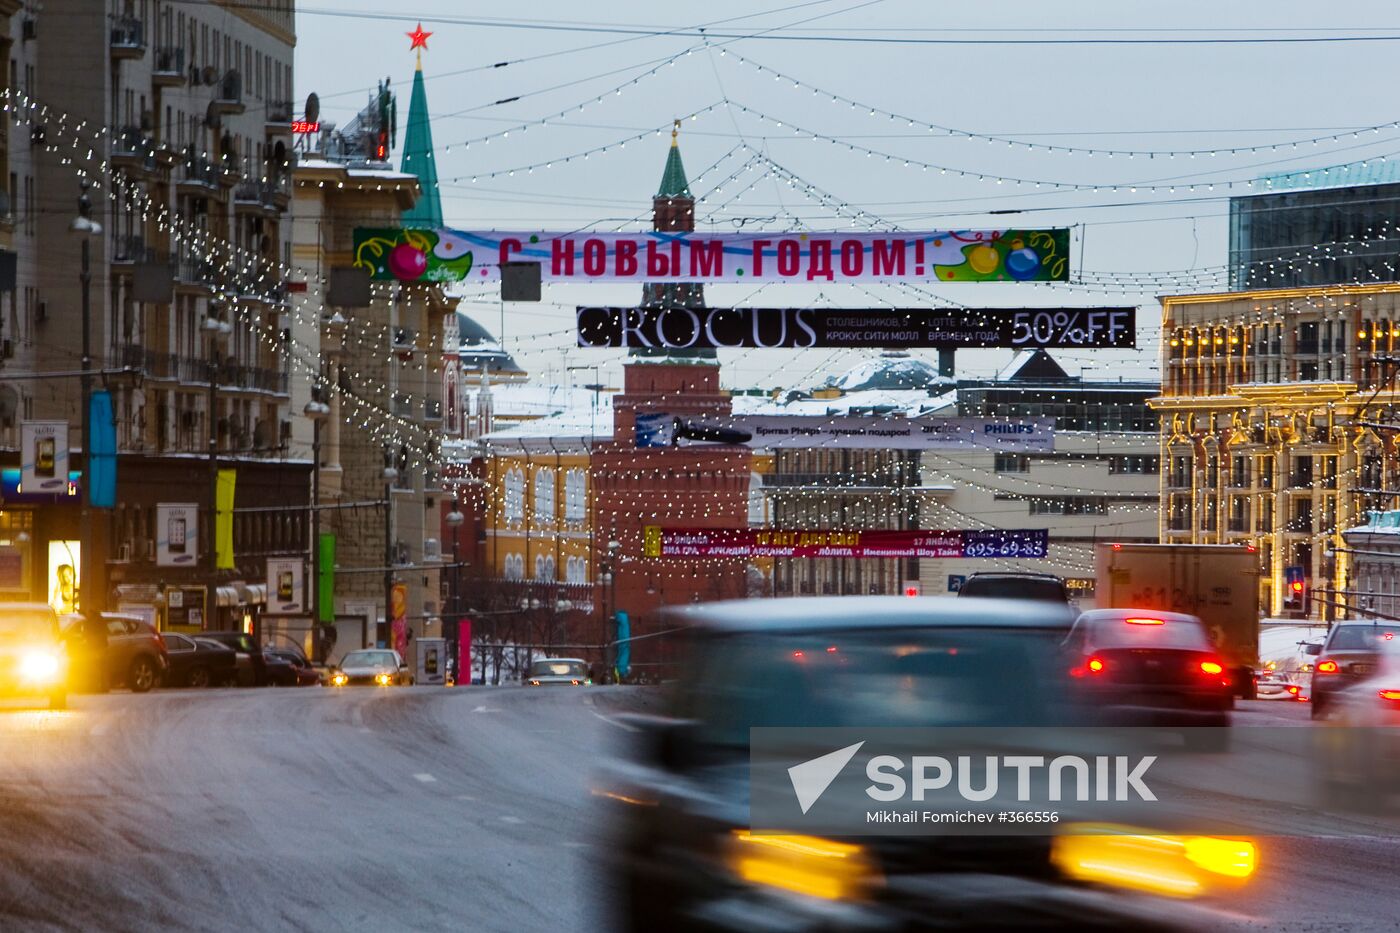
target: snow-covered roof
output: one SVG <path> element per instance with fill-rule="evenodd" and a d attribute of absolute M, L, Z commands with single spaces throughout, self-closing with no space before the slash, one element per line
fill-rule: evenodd
<path fill-rule="evenodd" d="M 940 375 L 936 366 L 925 360 L 914 357 L 903 351 L 887 351 L 879 356 L 865 360 L 849 371 L 834 378 L 830 384 L 847 391 L 855 391 L 865 389 L 926 389 L 930 387 L 954 384 L 955 380 L 949 377 Z"/>
<path fill-rule="evenodd" d="M 846 393 L 833 398 L 797 398 L 793 399 L 746 396 L 736 396 L 733 400 L 734 415 L 797 415 L 834 416 L 876 410 L 883 414 L 911 417 L 946 411 L 956 406 L 956 391 L 932 395 L 928 391 L 914 390 L 884 390 L 873 389 Z"/>
<path fill-rule="evenodd" d="M 611 417 L 612 390 L 597 392 L 577 386 L 544 385 L 527 383 L 491 383 L 492 412 L 497 420 L 515 420 L 548 418 L 567 411 L 580 410 L 586 416 L 595 406 L 598 412 L 608 412 L 607 417 Z M 468 395 L 475 401 L 476 391 L 468 388 Z"/>
<path fill-rule="evenodd" d="M 296 168 L 312 170 L 342 170 L 354 177 L 372 177 L 388 180 L 411 181 L 417 182 L 417 176 L 390 168 L 372 168 L 364 165 L 354 166 L 341 162 L 317 158 L 300 158 L 296 164 Z"/>
<path fill-rule="evenodd" d="M 612 439 L 613 430 L 613 412 L 610 404 L 599 406 L 596 410 L 586 407 L 572 407 L 545 417 L 514 423 L 484 435 L 482 439 L 487 445 L 505 452 L 517 445 L 528 448 L 549 447 L 551 442 L 560 449 L 578 445 L 581 441 L 589 444 Z"/>

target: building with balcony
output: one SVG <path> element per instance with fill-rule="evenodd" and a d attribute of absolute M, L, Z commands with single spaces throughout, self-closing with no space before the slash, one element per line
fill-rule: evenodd
<path fill-rule="evenodd" d="M 86 608 L 121 605 L 164 609 L 158 584 L 205 586 L 211 611 L 219 590 L 236 592 L 225 622 L 256 615 L 256 589 L 266 572 L 261 556 L 298 546 L 292 525 L 271 530 L 232 568 L 205 563 L 212 537 L 199 541 L 199 565 L 158 568 L 151 559 L 152 495 L 199 504 L 201 536 L 212 536 L 212 469 L 248 469 L 247 495 L 262 482 L 281 493 L 235 501 L 235 507 L 304 505 L 308 466 L 291 451 L 290 368 L 282 336 L 288 325 L 284 265 L 290 256 L 290 126 L 267 116 L 291 98 L 294 27 L 292 0 L 249 5 L 222 1 L 129 3 L 53 0 L 8 11 L 6 79 L 12 104 L 0 181 L 9 194 L 1 224 L 17 257 L 15 286 L 0 321 L 0 457 L 13 458 L 21 420 L 67 420 L 75 470 L 82 472 L 81 426 L 82 287 L 78 273 L 83 238 L 70 233 L 83 175 L 94 179 L 91 216 L 101 230 L 86 238 L 91 258 L 91 357 L 98 387 L 111 393 L 118 452 L 118 509 L 101 512 L 87 552 Z M 31 591 L 45 573 L 37 548 L 23 561 Z M 238 196 L 251 186 L 260 194 L 252 209 Z"/>
<path fill-rule="evenodd" d="M 1400 354 L 1400 284 L 1375 284 L 1165 297 L 1163 301 L 1163 393 L 1151 403 L 1160 416 L 1160 531 L 1163 542 L 1253 543 L 1261 552 L 1263 603 L 1270 614 L 1281 612 L 1286 567 L 1301 567 L 1310 592 L 1347 589 L 1351 560 L 1343 547 L 1342 530 L 1358 525 L 1367 511 L 1393 508 L 1400 484 L 1400 462 L 1394 445 L 1400 433 L 1385 426 L 1395 422 L 1397 359 Z M 1314 600 L 1314 616 L 1328 608 Z"/>

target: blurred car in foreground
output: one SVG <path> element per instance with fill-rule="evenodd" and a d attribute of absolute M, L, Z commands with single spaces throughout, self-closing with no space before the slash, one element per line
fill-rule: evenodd
<path fill-rule="evenodd" d="M 381 686 L 406 685 L 412 682 L 407 666 L 397 651 L 385 649 L 364 649 L 347 653 L 335 668 L 331 676 L 331 685 L 336 687 L 360 685 L 376 685 Z"/>
<path fill-rule="evenodd" d="M 1228 727 L 1232 698 L 1231 681 L 1200 619 L 1190 615 L 1129 609 L 1097 609 L 1080 614 L 1064 643 L 1074 690 L 1098 719 L 1117 725 L 1186 726 Z M 1185 733 L 1188 744 L 1219 746 L 1227 743 L 1228 733 L 1215 730 Z"/>
<path fill-rule="evenodd" d="M 270 666 L 269 671 L 269 679 L 274 685 L 297 686 L 315 686 L 321 682 L 320 674 L 312 664 L 300 653 L 290 649 L 265 647 L 263 653 L 269 664 L 277 666 L 275 670 Z"/>
<path fill-rule="evenodd" d="M 1324 724 L 1318 730 L 1318 744 L 1312 756 L 1326 804 L 1343 809 L 1381 809 L 1393 814 L 1400 803 L 1400 728 L 1400 639 L 1386 639 L 1384 626 L 1371 641 L 1370 674 L 1332 685 L 1327 695 Z"/>
<path fill-rule="evenodd" d="M 195 638 L 172 632 L 165 632 L 163 636 L 168 656 L 168 668 L 165 678 L 166 686 L 181 686 L 195 688 L 224 685 L 236 679 L 236 651 L 212 640 Z"/>
<path fill-rule="evenodd" d="M 51 709 L 64 709 L 67 703 L 67 658 L 60 639 L 58 620 L 51 607 L 42 603 L 0 603 L 0 697 L 33 697 L 46 699 Z"/>
<path fill-rule="evenodd" d="M 1335 623 L 1318 652 L 1311 681 L 1312 715 L 1313 719 L 1324 718 L 1331 713 L 1335 697 L 1353 685 L 1377 673 L 1381 651 L 1393 641 L 1400 626 L 1374 621 L 1343 621 Z"/>
<path fill-rule="evenodd" d="M 958 597 L 972 597 L 1037 601 L 1065 606 L 1070 605 L 1070 597 L 1064 581 L 1059 576 L 1037 573 L 979 572 L 969 575 L 957 592 Z"/>
<path fill-rule="evenodd" d="M 1222 842 L 1216 863 L 1178 838 L 1154 835 L 982 835 L 825 837 L 751 833 L 750 729 L 758 727 L 1052 726 L 1076 722 L 1061 647 L 1071 621 L 1055 606 L 996 600 L 853 597 L 716 603 L 680 612 L 692 642 L 683 676 L 674 684 L 669 717 L 628 717 L 637 745 L 636 759 L 618 764 L 595 791 L 618 838 L 602 850 L 620 894 L 616 927 L 634 931 L 684 930 L 909 931 L 940 929 L 1210 929 L 1196 907 L 1142 893 L 1142 889 L 1185 897 L 1208 890 L 1214 877 L 1253 872 L 1254 849 L 1248 842 Z"/>
<path fill-rule="evenodd" d="M 588 685 L 592 683 L 587 662 L 577 658 L 549 658 L 534 661 L 524 679 L 525 685 L 534 686 L 567 685 L 575 686 Z"/>

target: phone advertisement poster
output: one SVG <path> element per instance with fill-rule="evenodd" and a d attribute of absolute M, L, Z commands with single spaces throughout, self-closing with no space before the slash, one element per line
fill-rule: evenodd
<path fill-rule="evenodd" d="M 158 566 L 195 566 L 198 562 L 198 535 L 199 505 L 192 503 L 159 503 L 157 507 L 156 536 L 156 562 Z"/>
<path fill-rule="evenodd" d="M 20 489 L 26 493 L 61 493 L 66 491 L 69 480 L 68 423 L 64 421 L 24 421 L 21 426 L 21 466 Z"/>

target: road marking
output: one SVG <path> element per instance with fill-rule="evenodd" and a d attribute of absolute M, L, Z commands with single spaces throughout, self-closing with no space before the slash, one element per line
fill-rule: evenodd
<path fill-rule="evenodd" d="M 502 816 L 500 821 L 510 824 L 522 824 L 524 821 L 520 818 L 512 816 Z"/>
<path fill-rule="evenodd" d="M 105 734 L 108 730 L 108 724 L 104 722 L 99 722 L 91 727 L 90 734 L 94 736 L 99 736 Z"/>
<path fill-rule="evenodd" d="M 432 783 L 437 781 L 431 774 L 425 773 L 417 773 L 413 775 L 416 780 L 425 783 Z"/>
<path fill-rule="evenodd" d="M 593 711 L 592 715 L 609 724 L 621 729 L 631 732 L 637 732 L 641 731 L 638 727 L 618 721 L 608 716 Z"/>
<path fill-rule="evenodd" d="M 501 709 L 493 708 L 489 708 L 485 706 L 478 706 L 471 711 L 474 713 L 494 713 L 501 712 Z"/>

